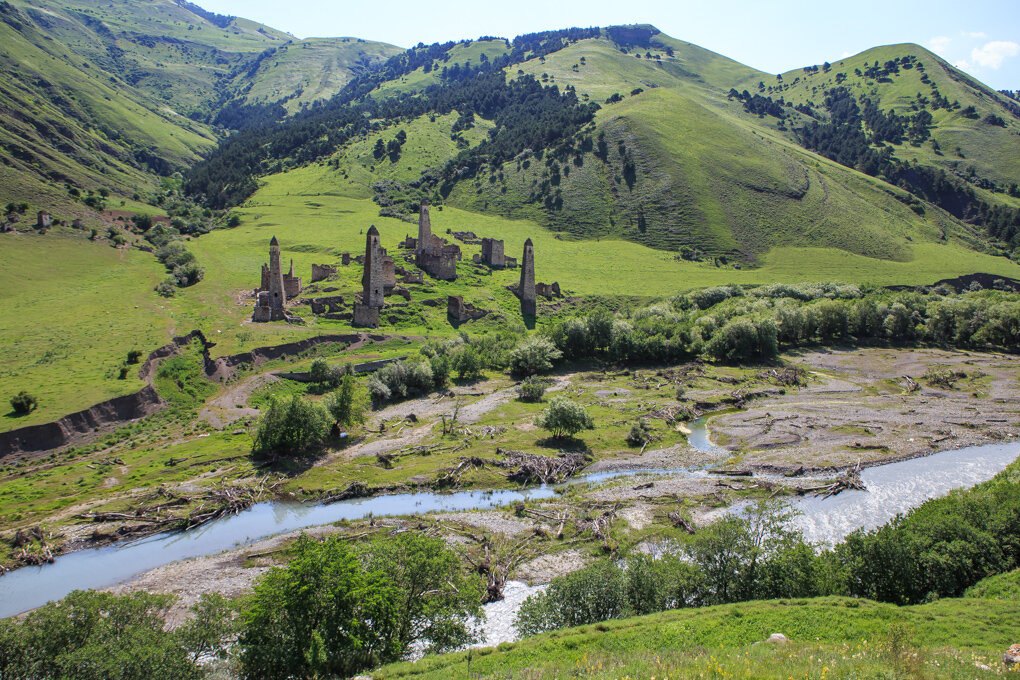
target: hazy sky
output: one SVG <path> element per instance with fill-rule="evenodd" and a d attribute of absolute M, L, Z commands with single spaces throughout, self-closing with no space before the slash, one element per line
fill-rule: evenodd
<path fill-rule="evenodd" d="M 621 0 L 516 0 L 512 2 L 473 1 L 386 0 L 382 2 L 299 0 L 197 0 L 206 9 L 259 21 L 302 38 L 316 36 L 351 36 L 391 43 L 402 47 L 490 35 L 511 37 L 522 33 L 576 26 L 651 23 L 668 35 L 700 45 L 767 72 L 779 72 L 841 58 L 877 45 L 910 42 L 922 44 L 996 89 L 1020 89 L 1020 0 L 863 0 L 847 3 L 793 2 L 789 0 L 647 0 L 640 2 Z"/>

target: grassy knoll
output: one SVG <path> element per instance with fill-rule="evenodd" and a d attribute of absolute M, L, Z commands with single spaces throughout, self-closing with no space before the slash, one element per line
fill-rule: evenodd
<path fill-rule="evenodd" d="M 139 390 L 143 385 L 132 368 L 125 380 L 117 377 L 129 350 L 140 349 L 144 354 L 165 342 L 170 324 L 166 301 L 153 294 L 152 287 L 162 276 L 162 267 L 146 252 L 113 249 L 107 244 L 91 243 L 81 236 L 51 234 L 42 237 L 35 234 L 2 235 L 0 241 L 8 265 L 0 269 L 0 367 L 1 427 L 5 430 L 51 420 L 111 397 Z M 25 417 L 12 417 L 7 399 L 24 388 L 39 399 L 39 408 Z"/>
<path fill-rule="evenodd" d="M 864 600 L 832 597 L 806 600 L 752 602 L 690 610 L 681 610 L 564 630 L 496 647 L 431 657 L 415 663 L 392 664 L 373 672 L 372 678 L 527 678 L 766 678 L 771 679 L 841 677 L 919 677 L 974 678 L 976 661 L 1001 670 L 1000 653 L 1013 642 L 1011 622 L 1015 612 L 1011 603 L 968 600 L 944 600 L 920 606 L 899 608 Z M 792 640 L 788 645 L 752 644 L 780 631 Z"/>

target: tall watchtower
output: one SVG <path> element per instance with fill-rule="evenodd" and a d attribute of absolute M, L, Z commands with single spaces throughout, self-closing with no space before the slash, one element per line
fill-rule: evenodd
<path fill-rule="evenodd" d="M 521 303 L 522 315 L 535 317 L 537 311 L 534 260 L 534 249 L 532 241 L 529 237 L 525 242 L 523 252 L 520 283 L 518 289 L 518 293 Z"/>

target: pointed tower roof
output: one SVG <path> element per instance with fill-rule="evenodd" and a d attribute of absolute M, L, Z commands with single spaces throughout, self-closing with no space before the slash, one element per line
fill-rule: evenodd
<path fill-rule="evenodd" d="M 379 233 L 375 225 L 371 225 L 367 233 L 367 235 L 371 236 L 374 235 L 379 235 Z"/>
<path fill-rule="evenodd" d="M 524 245 L 527 246 L 533 246 L 532 240 L 529 238 L 525 241 Z"/>
<path fill-rule="evenodd" d="M 271 240 L 270 245 L 271 246 L 279 246 L 279 243 L 276 236 L 274 235 Z"/>

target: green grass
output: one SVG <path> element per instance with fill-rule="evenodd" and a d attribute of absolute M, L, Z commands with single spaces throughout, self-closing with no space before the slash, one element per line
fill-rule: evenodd
<path fill-rule="evenodd" d="M 987 600 L 1004 600 L 1013 602 L 1020 601 L 1020 569 L 1014 571 L 985 578 L 967 590 L 964 595 L 966 597 Z"/>
<path fill-rule="evenodd" d="M 1013 643 L 1013 603 L 969 600 L 945 600 L 921 606 L 900 608 L 864 600 L 841 598 L 812 599 L 757 602 L 675 611 L 564 630 L 490 648 L 426 658 L 418 662 L 387 665 L 371 673 L 376 680 L 413 677 L 418 680 L 472 678 L 586 678 L 604 679 L 645 678 L 757 678 L 781 680 L 796 678 L 976 677 L 975 662 L 981 662 L 1001 671 L 1001 652 Z M 792 641 L 788 645 L 752 644 L 780 631 Z"/>
<path fill-rule="evenodd" d="M 0 394 L 4 416 L 0 422 L 3 430 L 49 421 L 109 398 L 136 391 L 143 386 L 133 366 L 125 380 L 116 379 L 129 350 L 140 349 L 144 355 L 166 341 L 171 325 L 166 302 L 151 290 L 163 276 L 162 267 L 151 255 L 135 250 L 123 251 L 76 236 L 52 232 L 44 237 L 33 234 L 0 235 L 0 247 L 11 265 L 0 268 Z M 12 417 L 6 400 L 24 388 L 39 399 L 39 408 L 25 417 Z"/>

